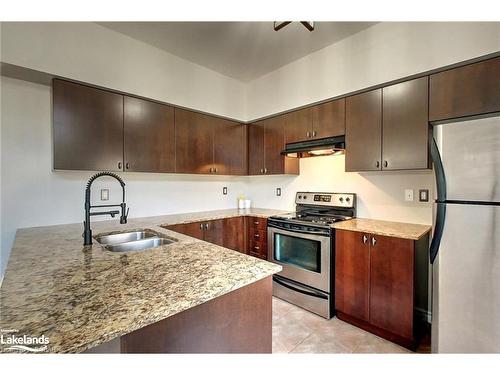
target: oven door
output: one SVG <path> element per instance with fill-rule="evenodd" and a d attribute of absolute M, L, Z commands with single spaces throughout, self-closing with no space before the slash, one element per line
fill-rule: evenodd
<path fill-rule="evenodd" d="M 298 282 L 328 293 L 330 292 L 330 279 L 331 239 L 330 235 L 305 233 L 299 230 L 279 228 L 268 226 L 268 260 L 281 265 L 283 269 L 278 275 Z"/>

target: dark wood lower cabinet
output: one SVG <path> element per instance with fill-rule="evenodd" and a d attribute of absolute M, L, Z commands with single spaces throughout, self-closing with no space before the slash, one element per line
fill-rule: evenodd
<path fill-rule="evenodd" d="M 187 223 L 163 226 L 164 228 L 206 241 L 211 243 L 266 260 L 267 258 L 267 218 L 243 216 L 228 218 Z"/>
<path fill-rule="evenodd" d="M 421 329 L 426 324 L 423 320 L 424 314 L 418 314 L 416 310 L 427 311 L 428 275 L 428 234 L 417 241 L 412 240 L 344 230 L 336 230 L 336 266 L 335 289 L 335 306 L 338 318 L 413 350 L 415 350 L 422 333 Z"/>
<path fill-rule="evenodd" d="M 370 259 L 368 240 L 368 235 L 360 232 L 336 231 L 336 251 L 335 274 L 335 299 L 336 309 L 344 312 L 354 317 L 364 320 L 369 320 L 369 293 Z"/>
<path fill-rule="evenodd" d="M 247 221 L 247 226 L 246 228 L 248 236 L 247 250 L 247 254 L 257 257 L 261 259 L 267 260 L 267 255 L 268 250 L 267 245 L 267 219 L 265 218 L 249 216 L 250 217 L 246 217 Z"/>
<path fill-rule="evenodd" d="M 264 279 L 179 313 L 160 321 L 125 335 L 121 337 L 121 353 L 272 353 L 272 276 Z"/>
<path fill-rule="evenodd" d="M 246 238 L 245 221 L 243 216 L 235 217 L 220 219 L 195 222 L 163 226 L 167 229 L 171 230 L 224 247 L 244 253 L 246 253 Z"/>

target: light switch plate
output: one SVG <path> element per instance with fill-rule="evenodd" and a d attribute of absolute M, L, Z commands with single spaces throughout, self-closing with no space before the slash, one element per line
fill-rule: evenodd
<path fill-rule="evenodd" d="M 223 195 L 227 195 L 228 191 L 227 187 L 223 187 Z"/>
<path fill-rule="evenodd" d="M 414 193 L 413 189 L 405 189 L 405 201 L 412 202 L 414 201 Z"/>
<path fill-rule="evenodd" d="M 109 189 L 101 189 L 100 192 L 101 201 L 105 201 L 109 200 Z"/>
<path fill-rule="evenodd" d="M 276 194 L 277 196 L 281 196 L 281 188 L 277 187 L 279 188 L 276 188 Z"/>
<path fill-rule="evenodd" d="M 427 189 L 420 189 L 419 192 L 419 201 L 422 202 L 429 202 L 429 190 Z"/>

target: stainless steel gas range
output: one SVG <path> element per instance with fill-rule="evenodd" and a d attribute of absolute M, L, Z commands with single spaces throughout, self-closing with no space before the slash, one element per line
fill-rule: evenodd
<path fill-rule="evenodd" d="M 356 195 L 351 193 L 330 193 L 298 192 L 295 199 L 296 207 L 296 212 L 288 214 L 273 216 L 268 219 L 268 260 L 282 266 L 283 270 L 273 277 L 273 292 L 275 296 L 329 319 L 334 315 L 335 234 L 331 225 L 336 222 L 353 218 L 356 212 Z"/>

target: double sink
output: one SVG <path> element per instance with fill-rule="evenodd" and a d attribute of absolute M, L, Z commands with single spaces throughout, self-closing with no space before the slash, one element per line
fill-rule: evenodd
<path fill-rule="evenodd" d="M 128 232 L 124 232 L 112 234 L 99 234 L 93 238 L 106 249 L 113 252 L 122 252 L 141 251 L 173 243 L 177 241 L 176 239 L 168 238 L 164 235 L 149 229 L 142 229 Z"/>

